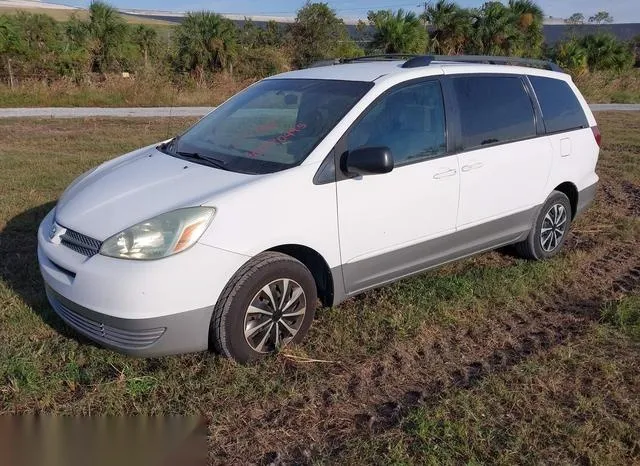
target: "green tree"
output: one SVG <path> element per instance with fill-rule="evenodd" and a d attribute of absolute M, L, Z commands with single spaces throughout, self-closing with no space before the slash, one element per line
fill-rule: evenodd
<path fill-rule="evenodd" d="M 478 53 L 489 55 L 521 55 L 523 46 L 524 40 L 514 15 L 510 8 L 501 3 L 496 1 L 486 3 L 475 13 L 474 32 L 475 47 Z"/>
<path fill-rule="evenodd" d="M 261 29 L 249 18 L 245 17 L 242 27 L 238 32 L 238 40 L 239 44 L 246 48 L 252 49 L 258 47 L 260 42 L 260 37 Z"/>
<path fill-rule="evenodd" d="M 0 54 L 4 54 L 11 53 L 21 48 L 20 39 L 17 29 L 17 25 L 11 16 L 7 15 L 0 15 Z"/>
<path fill-rule="evenodd" d="M 259 38 L 259 46 L 275 47 L 279 47 L 283 44 L 285 32 L 280 24 L 273 20 L 271 20 L 266 23 L 265 29 L 261 31 Z"/>
<path fill-rule="evenodd" d="M 523 56 L 538 58 L 541 54 L 544 40 L 543 29 L 543 11 L 536 3 L 531 0 L 509 0 L 508 5 L 521 35 L 520 43 L 521 45 L 521 52 Z"/>
<path fill-rule="evenodd" d="M 348 39 L 348 34 L 343 21 L 337 17 L 335 11 L 330 8 L 327 3 L 312 3 L 308 2 L 298 12 L 294 23 L 289 26 L 288 35 L 293 47 L 293 56 L 294 64 L 298 67 L 304 67 L 316 61 L 331 58 L 337 58 L 337 49 L 340 41 Z"/>
<path fill-rule="evenodd" d="M 189 12 L 184 20 L 176 29 L 174 38 L 177 50 L 178 65 L 180 69 L 195 72 L 201 80 L 204 76 L 205 72 L 219 70 L 232 71 L 232 64 L 237 52 L 237 30 L 233 22 L 215 13 L 203 11 L 203 12 Z"/>
<path fill-rule="evenodd" d="M 368 16 L 369 22 L 375 29 L 373 40 L 371 45 L 373 49 L 386 53 L 421 53 L 425 52 L 427 43 L 427 37 L 426 32 L 418 17 L 415 13 L 406 11 L 399 9 L 395 13 L 391 10 L 369 11 Z"/>
<path fill-rule="evenodd" d="M 18 32 L 22 46 L 18 58 L 21 74 L 42 77 L 56 75 L 56 63 L 64 43 L 63 32 L 58 22 L 48 15 L 42 14 L 36 14 L 20 11 L 15 16 L 13 20 Z"/>
<path fill-rule="evenodd" d="M 430 50 L 436 54 L 454 55 L 463 53 L 472 39 L 473 31 L 473 17 L 468 9 L 461 8 L 454 3 L 447 0 L 439 0 L 434 4 L 429 4 L 421 17 L 425 22 L 431 26 Z"/>
<path fill-rule="evenodd" d="M 10 85 L 12 88 L 14 84 L 13 77 L 12 59 L 24 49 L 20 36 L 15 23 L 8 15 L 0 15 L 0 58 L 2 58 L 2 65 L 6 67 L 7 72 L 9 76 Z"/>
<path fill-rule="evenodd" d="M 139 24 L 134 29 L 132 35 L 132 40 L 139 48 L 143 56 L 145 69 L 149 67 L 149 57 L 154 54 L 158 46 L 158 32 L 153 28 L 144 24 Z"/>
<path fill-rule="evenodd" d="M 101 1 L 93 1 L 89 7 L 89 22 L 87 27 L 93 58 L 93 70 L 103 73 L 110 70 L 120 69 L 122 63 L 124 46 L 127 44 L 128 26 L 117 10 L 108 4 Z"/>
<path fill-rule="evenodd" d="M 239 43 L 244 47 L 252 48 L 269 47 L 278 47 L 282 45 L 284 41 L 284 33 L 282 27 L 277 22 L 272 20 L 266 23 L 264 28 L 258 27 L 250 18 L 245 18 L 243 26 L 239 31 Z"/>
<path fill-rule="evenodd" d="M 612 23 L 614 20 L 612 16 L 607 12 L 605 11 L 599 11 L 588 19 L 589 23 L 601 24 L 606 23 Z"/>
<path fill-rule="evenodd" d="M 565 18 L 565 23 L 570 24 L 582 24 L 585 22 L 585 18 L 584 14 L 577 12 L 578 13 L 574 13 L 566 19 Z"/>

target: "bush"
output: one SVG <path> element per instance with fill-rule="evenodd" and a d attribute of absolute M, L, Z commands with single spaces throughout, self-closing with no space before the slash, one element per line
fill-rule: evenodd
<path fill-rule="evenodd" d="M 617 40 L 612 34 L 596 34 L 586 36 L 580 39 L 581 46 L 586 50 L 588 66 L 590 70 L 607 70 L 624 71 L 632 68 L 635 62 L 635 58 L 632 50 L 629 44 Z"/>
<path fill-rule="evenodd" d="M 558 43 L 552 52 L 552 56 L 561 66 L 577 76 L 587 71 L 626 71 L 632 68 L 635 62 L 634 52 L 629 44 L 618 40 L 611 34 L 596 34 L 568 40 Z"/>
<path fill-rule="evenodd" d="M 580 76 L 588 71 L 588 65 L 587 52 L 577 39 L 572 39 L 567 41 L 559 43 L 552 52 L 552 57 L 555 62 L 564 69 L 568 71 L 575 76 Z"/>
<path fill-rule="evenodd" d="M 254 78 L 259 79 L 290 70 L 290 59 L 283 51 L 273 47 L 265 47 L 250 48 L 242 50 L 238 56 L 237 65 L 235 69 L 237 74 L 244 78 Z"/>

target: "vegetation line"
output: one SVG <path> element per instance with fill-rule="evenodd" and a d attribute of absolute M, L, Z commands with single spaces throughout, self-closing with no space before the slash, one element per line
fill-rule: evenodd
<path fill-rule="evenodd" d="M 60 23 L 48 14 L 20 12 L 0 15 L 0 106 L 51 105 L 99 105 L 110 106 L 174 104 L 179 105 L 210 105 L 219 103 L 249 83 L 275 73 L 306 66 L 319 60 L 379 53 L 411 53 L 500 55 L 553 59 L 580 80 L 597 73 L 609 73 L 596 84 L 586 86 L 598 94 L 603 86 L 615 87 L 607 101 L 640 102 L 639 78 L 625 78 L 635 61 L 634 51 L 640 42 L 625 43 L 605 34 L 572 37 L 551 47 L 545 46 L 542 28 L 544 11 L 531 0 L 510 0 L 505 4 L 493 1 L 476 8 L 464 8 L 448 0 L 427 4 L 421 16 L 403 9 L 370 11 L 366 20 L 356 26 L 357 40 L 351 37 L 344 23 L 326 3 L 307 3 L 299 10 L 293 23 L 285 25 L 271 21 L 261 28 L 248 19 L 241 27 L 221 15 L 206 11 L 188 13 L 178 26 L 155 24 L 130 24 L 111 6 L 100 1 L 92 2 L 87 15 L 72 15 Z M 609 16 L 592 17 L 594 22 L 609 21 Z M 576 17 L 571 22 L 584 21 Z"/>

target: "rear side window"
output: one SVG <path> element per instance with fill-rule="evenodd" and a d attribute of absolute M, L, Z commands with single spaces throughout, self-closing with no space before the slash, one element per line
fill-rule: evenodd
<path fill-rule="evenodd" d="M 493 144 L 501 143 L 523 139 L 535 136 L 536 131 L 533 106 L 520 77 L 516 76 L 470 76 L 452 78 L 453 87 L 457 97 L 460 113 L 463 149 L 467 150 Z"/>
<path fill-rule="evenodd" d="M 588 122 L 581 106 L 571 87 L 564 80 L 533 76 L 528 76 L 537 96 L 542 112 L 546 130 L 549 133 L 559 132 L 588 127 Z"/>

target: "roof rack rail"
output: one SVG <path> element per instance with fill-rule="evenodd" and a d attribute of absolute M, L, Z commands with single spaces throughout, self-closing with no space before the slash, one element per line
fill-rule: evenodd
<path fill-rule="evenodd" d="M 367 55 L 358 57 L 343 59 L 340 62 L 344 63 L 374 61 L 385 61 L 383 60 L 395 61 L 403 59 L 413 59 L 422 56 L 417 54 L 393 53 L 389 53 L 387 54 Z"/>
<path fill-rule="evenodd" d="M 423 55 L 411 58 L 402 65 L 403 68 L 412 68 L 426 66 L 430 65 L 434 61 L 452 62 L 461 63 L 477 63 L 494 64 L 509 65 L 526 66 L 546 69 L 553 71 L 564 72 L 556 63 L 552 61 L 515 57 L 476 55 L 457 55 L 453 56 L 443 55 Z"/>
<path fill-rule="evenodd" d="M 413 54 L 393 53 L 388 54 L 366 55 L 365 56 L 350 58 L 340 58 L 323 60 L 317 61 L 308 66 L 310 68 L 358 62 L 379 61 L 395 61 L 405 59 L 411 59 L 420 57 L 420 55 Z"/>
<path fill-rule="evenodd" d="M 342 59 L 329 59 L 325 60 L 322 60 L 314 62 L 307 67 L 310 68 L 329 66 L 336 65 L 342 63 Z"/>

